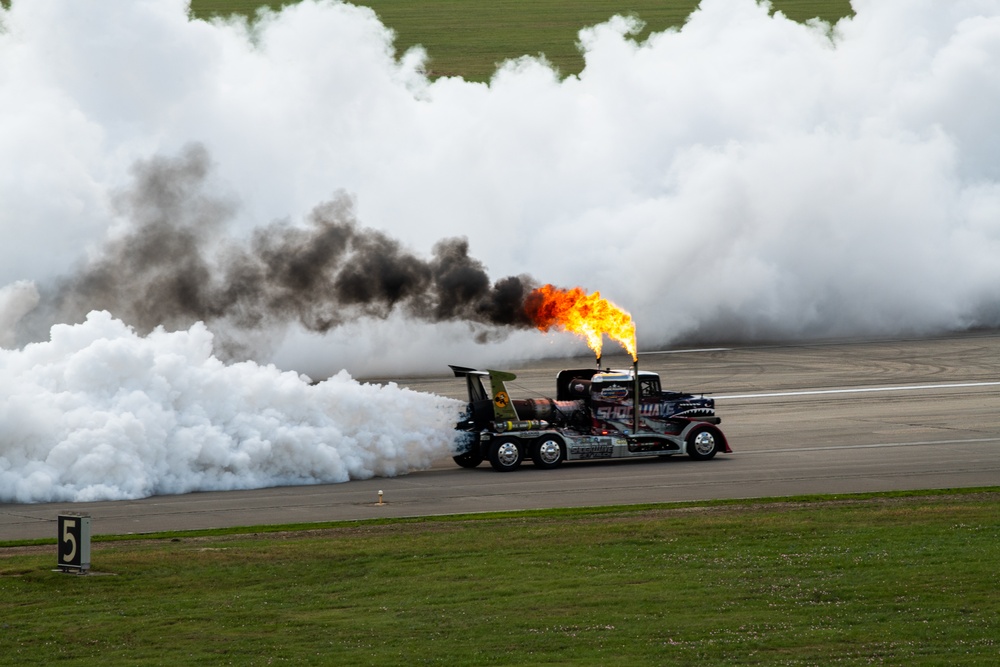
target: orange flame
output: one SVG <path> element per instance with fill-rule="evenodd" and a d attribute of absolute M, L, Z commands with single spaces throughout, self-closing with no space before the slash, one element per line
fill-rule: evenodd
<path fill-rule="evenodd" d="M 578 287 L 567 290 L 548 285 L 544 285 L 530 293 L 525 300 L 525 310 L 532 322 L 539 330 L 546 332 L 553 328 L 560 329 L 583 336 L 600 360 L 604 334 L 621 344 L 632 356 L 633 361 L 637 360 L 636 331 L 631 315 L 606 299 L 602 298 L 599 292 L 588 294 Z"/>

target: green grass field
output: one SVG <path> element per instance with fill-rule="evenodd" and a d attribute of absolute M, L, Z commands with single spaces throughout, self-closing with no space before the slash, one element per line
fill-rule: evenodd
<path fill-rule="evenodd" d="M 487 81 L 501 61 L 511 58 L 542 53 L 565 75 L 578 73 L 582 69 L 583 61 L 576 47 L 577 33 L 582 28 L 603 22 L 616 14 L 636 15 L 646 23 L 646 30 L 638 36 L 641 40 L 650 32 L 680 26 L 698 3 L 691 0 L 512 0 L 368 0 L 354 3 L 371 7 L 397 35 L 397 52 L 417 44 L 423 45 L 430 56 L 429 73 L 435 76 L 460 75 L 472 80 Z M 775 0 L 772 6 L 796 21 L 817 17 L 832 22 L 851 13 L 850 0 Z M 192 0 L 192 12 L 198 17 L 239 13 L 250 17 L 263 4 L 276 8 L 288 2 L 263 3 L 252 0 Z"/>
<path fill-rule="evenodd" d="M 729 502 L 341 524 L 275 533 L 212 535 L 194 533 L 139 540 L 94 542 L 93 574 L 82 576 L 53 572 L 56 547 L 0 547 L 0 665 L 222 665 L 315 664 L 368 665 L 995 665 L 1000 641 L 1000 489 L 918 495 L 850 497 L 742 504 Z"/>

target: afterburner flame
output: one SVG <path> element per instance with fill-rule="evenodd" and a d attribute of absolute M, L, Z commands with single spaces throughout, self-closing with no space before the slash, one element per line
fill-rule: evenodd
<path fill-rule="evenodd" d="M 636 361 L 637 353 L 635 325 L 630 314 L 604 298 L 597 292 L 586 294 L 583 289 L 578 287 L 567 290 L 547 284 L 531 292 L 525 300 L 525 310 L 534 325 L 543 332 L 553 329 L 561 329 L 584 337 L 599 360 L 602 356 L 603 334 L 620 343 Z"/>

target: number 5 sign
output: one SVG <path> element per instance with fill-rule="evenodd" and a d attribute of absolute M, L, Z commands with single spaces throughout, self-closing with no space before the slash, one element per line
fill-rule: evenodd
<path fill-rule="evenodd" d="M 90 527 L 91 517 L 84 515 L 59 515 L 57 524 L 58 528 L 58 567 L 66 571 L 71 570 L 85 571 L 90 568 Z"/>

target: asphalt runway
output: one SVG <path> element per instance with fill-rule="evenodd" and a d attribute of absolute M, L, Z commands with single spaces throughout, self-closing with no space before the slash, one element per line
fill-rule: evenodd
<path fill-rule="evenodd" d="M 660 372 L 665 388 L 712 394 L 733 452 L 702 463 L 679 457 L 658 460 L 568 463 L 555 470 L 536 470 L 529 464 L 512 473 L 495 473 L 487 463 L 474 470 L 460 469 L 448 458 L 429 469 L 404 476 L 335 484 L 155 497 L 136 501 L 0 505 L 0 541 L 56 536 L 56 516 L 69 512 L 90 514 L 93 535 L 512 510 L 833 493 L 1000 486 L 1000 333 L 992 332 L 926 340 L 721 348 L 645 352 L 640 355 L 641 369 Z M 593 366 L 593 357 L 578 359 L 546 360 L 509 368 L 519 376 L 510 386 L 515 398 L 554 394 L 554 376 L 559 369 Z M 445 374 L 435 377 L 391 379 L 404 386 L 464 399 L 464 381 Z M 631 362 L 624 356 L 605 357 L 604 366 L 629 367 Z"/>

